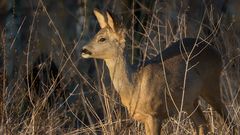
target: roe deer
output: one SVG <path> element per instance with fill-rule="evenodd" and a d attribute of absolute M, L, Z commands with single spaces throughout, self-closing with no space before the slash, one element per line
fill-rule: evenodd
<path fill-rule="evenodd" d="M 191 117 L 196 127 L 198 134 L 206 134 L 208 130 L 207 122 L 198 104 L 198 100 L 200 96 L 216 109 L 226 121 L 230 123 L 232 121 L 228 117 L 228 112 L 225 106 L 221 100 L 219 84 L 219 79 L 222 68 L 222 64 L 221 55 L 207 42 L 192 38 L 188 38 L 180 40 L 174 43 L 154 59 L 137 68 L 129 64 L 125 57 L 124 49 L 125 47 L 125 29 L 117 27 L 109 13 L 103 14 L 96 10 L 93 11 L 100 25 L 101 29 L 89 43 L 83 47 L 81 54 L 83 58 L 95 58 L 104 60 L 109 70 L 111 79 L 116 90 L 119 94 L 123 104 L 128 110 L 131 116 L 136 120 L 144 122 L 147 135 L 160 135 L 161 129 L 161 124 L 163 120 L 179 112 L 180 108 L 188 113 Z M 185 98 L 182 101 L 183 93 Z M 188 57 L 190 53 L 192 57 Z"/>

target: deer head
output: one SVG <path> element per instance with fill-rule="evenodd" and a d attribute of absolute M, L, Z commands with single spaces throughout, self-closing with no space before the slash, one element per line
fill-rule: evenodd
<path fill-rule="evenodd" d="M 101 29 L 100 30 L 88 44 L 83 47 L 81 54 L 83 58 L 91 58 L 106 59 L 110 59 L 118 57 L 119 54 L 122 54 L 123 51 L 125 46 L 125 29 L 116 27 L 112 17 L 111 16 L 107 11 L 106 14 L 103 14 L 98 11 L 98 10 L 94 10 L 94 13 L 96 17 Z"/>

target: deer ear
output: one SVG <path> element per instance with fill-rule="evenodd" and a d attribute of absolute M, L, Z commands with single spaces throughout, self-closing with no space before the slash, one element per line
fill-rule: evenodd
<path fill-rule="evenodd" d="M 127 32 L 125 28 L 121 27 L 123 28 L 119 28 L 118 32 L 117 32 L 119 36 L 119 41 L 121 44 L 125 44 L 125 38 L 126 32 Z"/>
<path fill-rule="evenodd" d="M 115 33 L 115 31 L 114 23 L 113 19 L 109 13 L 107 11 L 107 16 L 108 24 Z"/>
<path fill-rule="evenodd" d="M 98 10 L 94 9 L 94 13 L 101 28 L 103 28 L 107 26 L 107 23 L 103 14 L 101 14 Z"/>

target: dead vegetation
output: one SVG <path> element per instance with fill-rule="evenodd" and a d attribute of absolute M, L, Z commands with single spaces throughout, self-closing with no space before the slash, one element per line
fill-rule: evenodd
<path fill-rule="evenodd" d="M 41 27 L 31 27 L 36 25 L 41 18 L 36 17 L 34 21 L 34 15 L 44 17 L 48 21 L 43 21 L 44 31 L 49 30 L 55 34 L 48 34 L 47 39 L 43 36 L 40 43 L 36 39 L 34 42 L 25 42 L 30 48 L 26 47 L 23 51 L 22 56 L 13 51 L 9 51 L 9 46 L 13 45 L 17 41 L 12 38 L 9 40 L 6 30 L 1 24 L 1 62 L 0 77 L 1 95 L 0 114 L 1 118 L 0 133 L 5 134 L 112 134 L 136 134 L 141 135 L 145 134 L 143 125 L 131 119 L 119 99 L 118 94 L 114 92 L 113 87 L 109 79 L 105 64 L 100 61 L 94 60 L 89 61 L 79 60 L 80 48 L 86 42 L 81 39 L 75 41 L 70 48 L 67 39 L 63 37 L 71 33 L 63 33 L 61 25 L 54 25 L 63 20 L 68 20 L 67 18 L 56 20 L 57 16 L 48 7 L 45 1 L 39 0 L 36 5 L 40 7 L 31 14 L 33 17 L 27 30 L 28 34 L 25 38 L 30 41 L 31 37 L 38 38 L 38 34 L 34 33 L 39 30 L 43 30 Z M 156 0 L 150 8 L 140 4 L 139 9 L 147 10 L 144 15 L 149 17 L 144 25 L 136 26 L 144 29 L 139 32 L 131 23 L 141 23 L 142 20 L 132 14 L 135 11 L 128 9 L 130 16 L 128 39 L 129 45 L 127 49 L 132 62 L 133 58 L 138 57 L 135 61 L 148 59 L 158 54 L 160 50 L 165 48 L 172 42 L 183 37 L 194 37 L 198 36 L 204 39 L 210 34 L 216 48 L 220 51 L 224 61 L 224 67 L 221 77 L 221 88 L 223 95 L 222 100 L 227 104 L 230 114 L 234 121 L 239 122 L 239 109 L 240 72 L 240 50 L 239 33 L 240 29 L 238 25 L 240 20 L 238 15 L 239 11 L 234 6 L 239 5 L 232 3 L 223 7 L 224 11 L 218 12 L 211 7 L 207 10 L 201 9 L 205 12 L 201 12 L 193 5 L 199 5 L 198 0 L 194 3 L 191 3 L 191 8 L 187 10 L 181 10 L 175 5 L 182 5 L 181 3 L 167 2 L 161 2 Z M 177 116 L 164 121 L 163 125 L 162 134 L 176 134 L 176 129 L 179 128 L 179 134 L 194 134 L 195 130 L 192 122 L 184 113 L 180 122 Z M 212 107 L 206 104 L 204 100 L 200 100 L 200 104 L 206 117 L 211 125 L 211 129 L 215 134 L 226 135 L 230 134 L 230 129 Z M 47 62 L 39 62 L 33 76 L 34 63 L 41 52 L 37 51 L 39 49 L 45 52 L 46 47 L 48 51 Z M 17 75 L 9 79 L 9 69 L 10 57 L 16 57 L 15 71 Z M 55 63 L 58 70 L 53 76 L 50 72 L 51 67 L 51 63 L 56 61 L 56 57 L 59 63 Z M 78 31 L 80 36 L 93 36 L 85 30 L 83 33 Z M 21 30 L 26 22 L 23 19 L 17 29 Z M 120 9 L 116 8 L 112 8 L 113 14 L 118 14 Z M 84 7 L 88 11 L 87 15 L 92 14 L 93 9 Z M 142 35 L 136 38 L 133 32 Z M 117 2 L 113 1 L 113 7 L 117 7 Z M 95 24 L 91 30 L 92 34 L 95 30 Z M 62 52 L 56 51 L 56 48 L 61 48 Z M 37 82 L 38 84 L 31 83 L 30 79 Z M 79 22 L 90 23 L 89 20 Z M 142 53 L 135 53 L 141 50 Z M 53 45 L 51 49 L 47 47 Z M 87 17 L 93 20 L 93 17 Z M 33 90 L 37 88 L 38 92 Z M 131 51 L 134 47 L 135 51 Z M 58 53 L 62 55 L 54 55 Z"/>

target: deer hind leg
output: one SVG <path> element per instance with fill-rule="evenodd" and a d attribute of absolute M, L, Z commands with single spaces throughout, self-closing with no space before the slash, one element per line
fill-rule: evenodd
<path fill-rule="evenodd" d="M 203 95 L 202 97 L 222 116 L 224 120 L 227 124 L 229 126 L 234 129 L 232 129 L 232 134 L 235 134 L 235 128 L 234 130 L 235 124 L 228 112 L 226 105 L 223 102 L 221 96 L 221 94 L 219 85 L 213 86 L 210 85 L 211 87 L 207 89 L 208 93 L 208 94 Z M 212 84 L 216 84 L 218 83 L 214 83 Z"/>
<path fill-rule="evenodd" d="M 235 128 L 234 130 L 235 124 L 234 122 L 229 114 L 225 104 L 223 103 L 221 99 L 220 94 L 218 95 L 220 96 L 217 96 L 218 94 L 215 96 L 210 97 L 206 97 L 209 99 L 206 99 L 209 104 L 221 115 L 221 118 L 222 116 L 224 120 L 231 129 L 232 134 L 235 134 Z"/>
<path fill-rule="evenodd" d="M 146 135 L 160 135 L 161 133 L 161 128 L 162 120 L 158 119 L 157 117 L 149 116 L 146 121 L 145 124 Z"/>
<path fill-rule="evenodd" d="M 205 118 L 201 109 L 198 105 L 198 99 L 196 99 L 193 104 L 192 106 L 188 106 L 186 109 L 187 112 L 190 116 L 193 121 L 196 128 L 197 132 L 198 135 L 207 135 L 208 131 L 208 124 L 206 119 Z"/>
<path fill-rule="evenodd" d="M 235 122 L 234 122 L 229 114 L 227 109 L 224 103 L 223 104 L 221 100 L 220 102 L 214 105 L 215 104 L 211 104 L 216 111 L 222 116 L 225 122 L 226 122 L 230 129 L 231 134 L 234 135 L 238 135 L 240 134 L 236 131 L 236 129 L 237 131 L 236 126 Z"/>

